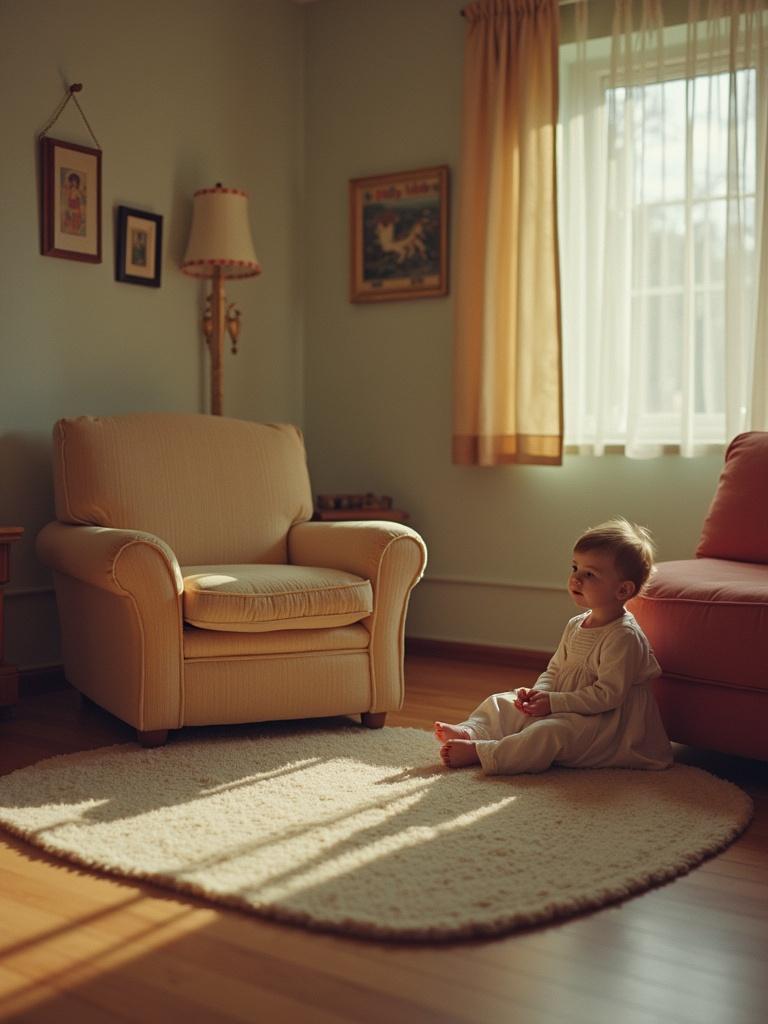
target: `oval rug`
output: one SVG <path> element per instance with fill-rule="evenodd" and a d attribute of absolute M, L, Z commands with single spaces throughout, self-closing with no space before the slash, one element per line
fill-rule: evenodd
<path fill-rule="evenodd" d="M 333 719 L 332 723 L 284 723 L 216 731 L 201 738 L 182 737 L 154 751 L 128 744 L 54 757 L 0 779 L 0 825 L 33 844 L 77 863 L 122 876 L 144 879 L 283 921 L 374 938 L 440 940 L 503 933 L 616 901 L 682 874 L 722 848 L 748 825 L 752 800 L 737 787 L 694 767 L 676 765 L 661 773 L 621 769 L 552 769 L 540 775 L 484 777 L 478 769 L 450 770 L 439 764 L 437 741 L 424 730 L 390 727 L 376 732 Z"/>

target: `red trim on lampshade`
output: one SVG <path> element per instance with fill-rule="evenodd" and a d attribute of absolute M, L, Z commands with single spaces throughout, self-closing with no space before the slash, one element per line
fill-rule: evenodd
<path fill-rule="evenodd" d="M 229 268 L 235 267 L 242 268 L 244 272 L 228 274 L 229 277 L 240 277 L 255 276 L 259 275 L 262 271 L 261 265 L 256 261 L 250 261 L 226 259 L 200 259 L 185 261 L 181 267 L 181 271 L 191 276 L 207 276 L 194 272 L 198 268 L 219 266 Z"/>
<path fill-rule="evenodd" d="M 206 259 L 189 260 L 185 261 L 183 267 L 198 265 L 240 266 L 247 267 L 260 268 L 258 261 L 253 261 L 213 258 L 204 258 Z"/>
<path fill-rule="evenodd" d="M 220 187 L 215 187 L 211 188 L 202 188 L 193 193 L 193 197 L 201 195 L 216 193 L 217 194 L 232 194 L 242 196 L 247 198 L 248 194 L 246 191 L 234 188 Z"/>

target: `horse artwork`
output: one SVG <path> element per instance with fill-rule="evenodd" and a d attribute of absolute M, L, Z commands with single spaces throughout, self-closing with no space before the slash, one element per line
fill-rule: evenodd
<path fill-rule="evenodd" d="M 352 266 L 351 301 L 359 302 L 447 295 L 447 167 L 352 180 L 350 186 L 352 241 Z"/>
<path fill-rule="evenodd" d="M 394 254 L 397 263 L 401 264 L 412 258 L 424 260 L 428 258 L 424 237 L 425 233 L 425 227 L 429 222 L 426 216 L 420 216 L 413 224 L 403 238 L 395 238 L 395 227 L 399 218 L 391 214 L 384 214 L 376 221 L 374 226 L 377 242 L 381 252 L 385 254 L 390 253 Z"/>

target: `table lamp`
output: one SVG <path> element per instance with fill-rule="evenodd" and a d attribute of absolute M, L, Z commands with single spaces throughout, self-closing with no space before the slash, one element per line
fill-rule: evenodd
<path fill-rule="evenodd" d="M 259 275 L 261 268 L 254 251 L 249 222 L 247 193 L 238 189 L 226 188 L 218 182 L 215 187 L 200 189 L 194 193 L 192 227 L 181 270 L 191 276 L 213 279 L 211 291 L 207 297 L 202 323 L 211 358 L 211 392 L 210 413 L 221 416 L 223 403 L 223 346 L 225 333 L 229 333 L 232 343 L 232 351 L 236 353 L 240 324 L 240 312 L 232 302 L 227 306 L 223 279 Z"/>

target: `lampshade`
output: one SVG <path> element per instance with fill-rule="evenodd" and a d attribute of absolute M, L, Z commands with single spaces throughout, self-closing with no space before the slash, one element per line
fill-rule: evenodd
<path fill-rule="evenodd" d="M 203 188 L 194 193 L 193 217 L 191 230 L 186 252 L 181 268 L 184 273 L 198 277 L 213 277 L 214 267 L 219 267 L 224 277 L 232 278 L 254 276 L 262 271 L 255 254 L 249 225 L 247 192 L 236 189 L 223 187 L 218 183 L 214 188 Z"/>

